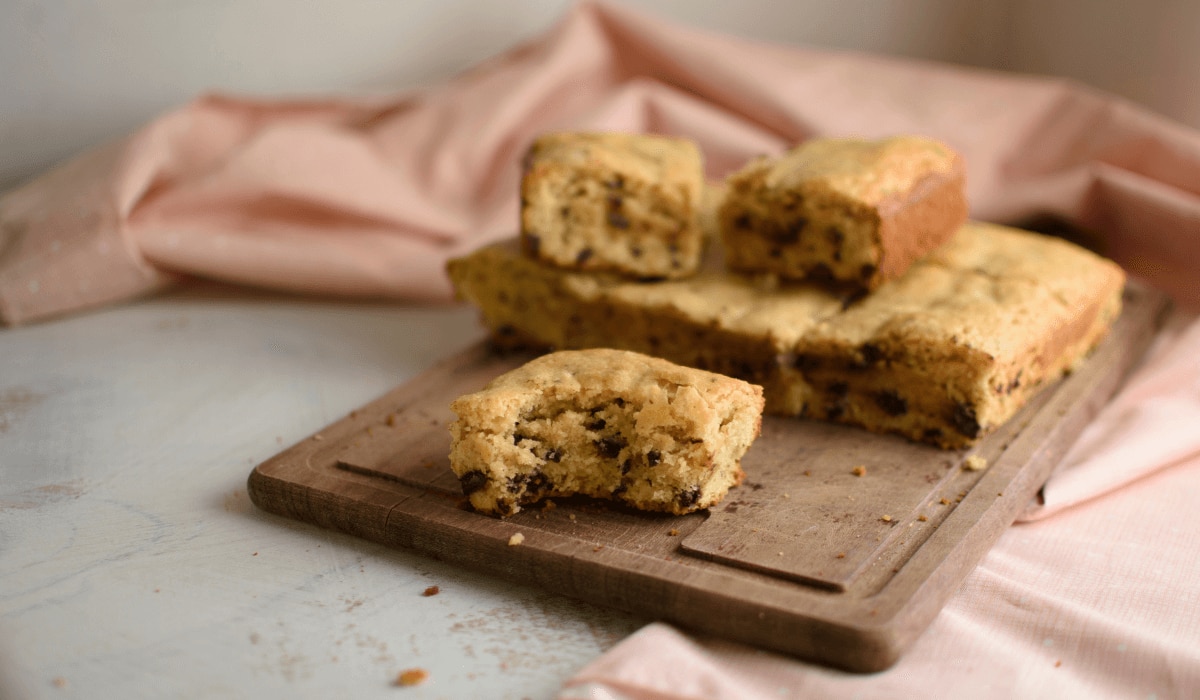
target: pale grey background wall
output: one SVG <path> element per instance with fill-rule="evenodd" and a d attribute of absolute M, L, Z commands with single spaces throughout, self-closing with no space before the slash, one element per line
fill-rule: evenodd
<path fill-rule="evenodd" d="M 569 0 L 67 0 L 0 0 L 0 188 L 14 184 L 85 148 L 126 133 L 155 114 L 212 89 L 264 95 L 338 94 L 402 90 L 440 80 L 549 26 L 570 4 Z M 1163 113 L 1200 129 L 1200 1 L 1184 0 L 743 0 L 737 3 L 699 0 L 630 0 L 631 5 L 701 27 L 789 43 L 853 49 L 1074 77 L 1145 103 Z"/>

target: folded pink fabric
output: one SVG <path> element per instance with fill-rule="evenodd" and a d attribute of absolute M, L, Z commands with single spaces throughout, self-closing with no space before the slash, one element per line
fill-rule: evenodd
<path fill-rule="evenodd" d="M 766 45 L 679 28 L 618 7 L 583 3 L 543 36 L 435 90 L 388 100 L 271 102 L 207 96 L 163 116 L 128 138 L 82 157 L 0 199 L 0 319 L 18 323 L 145 294 L 184 274 L 305 293 L 443 300 L 451 293 L 441 267 L 446 258 L 516 230 L 517 160 L 536 133 L 555 128 L 619 129 L 687 135 L 698 141 L 708 157 L 710 176 L 721 176 L 757 153 L 775 152 L 813 135 L 923 133 L 944 139 L 966 154 L 973 216 L 1008 222 L 1041 212 L 1058 215 L 1103 234 L 1114 258 L 1183 299 L 1200 302 L 1200 286 L 1189 262 L 1200 256 L 1200 136 L 1139 109 L 1060 80 L 1026 78 L 915 62 Z"/>

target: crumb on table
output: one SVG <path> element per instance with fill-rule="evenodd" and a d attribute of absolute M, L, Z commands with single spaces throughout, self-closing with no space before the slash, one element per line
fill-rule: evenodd
<path fill-rule="evenodd" d="M 429 674 L 426 670 L 419 668 L 413 668 L 402 671 L 398 674 L 394 682 L 395 686 L 406 686 L 404 687 L 419 685 L 428 679 Z"/>
<path fill-rule="evenodd" d="M 986 458 L 974 454 L 967 457 L 963 464 L 963 469 L 970 471 L 980 471 L 984 469 L 988 466 L 988 462 Z"/>
<path fill-rule="evenodd" d="M 516 546 L 521 545 L 524 541 L 525 537 L 522 533 L 518 532 L 513 534 L 508 541 L 508 546 Z"/>

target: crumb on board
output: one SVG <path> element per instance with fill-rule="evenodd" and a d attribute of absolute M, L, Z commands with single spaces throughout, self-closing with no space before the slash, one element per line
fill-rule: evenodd
<path fill-rule="evenodd" d="M 387 426 L 392 427 L 396 426 L 396 414 L 389 414 L 386 418 L 385 422 Z"/>
<path fill-rule="evenodd" d="M 893 520 L 892 516 L 891 516 L 887 514 L 883 514 L 880 519 L 885 522 L 890 522 Z"/>
<path fill-rule="evenodd" d="M 406 687 L 419 685 L 428 679 L 429 674 L 426 670 L 419 668 L 413 668 L 402 671 L 398 674 L 394 681 L 394 686 L 399 686 Z"/>
<path fill-rule="evenodd" d="M 784 499 L 790 499 L 790 493 L 784 493 L 783 496 Z"/>
<path fill-rule="evenodd" d="M 952 502 L 949 499 L 945 498 L 941 498 L 939 502 L 942 505 L 948 505 Z"/>
<path fill-rule="evenodd" d="M 846 556 L 845 552 L 839 552 L 836 556 L 837 559 L 844 559 Z"/>
<path fill-rule="evenodd" d="M 426 597 L 434 596 L 439 594 L 440 590 L 439 586 L 435 585 L 431 585 L 424 589 L 422 595 Z"/>
<path fill-rule="evenodd" d="M 922 514 L 918 515 L 917 520 L 921 522 L 926 522 L 928 519 L 926 515 Z"/>
<path fill-rule="evenodd" d="M 673 528 L 668 531 L 667 535 L 672 537 L 677 536 L 680 534 L 678 529 Z"/>
<path fill-rule="evenodd" d="M 508 541 L 508 546 L 517 546 L 523 543 L 525 538 L 523 534 L 519 532 L 513 534 Z"/>
<path fill-rule="evenodd" d="M 811 476 L 811 470 L 804 470 L 803 473 L 803 475 L 807 477 L 810 476 Z"/>
<path fill-rule="evenodd" d="M 857 465 L 850 471 L 854 476 L 859 477 L 865 476 L 867 472 L 865 465 Z"/>
<path fill-rule="evenodd" d="M 544 514 L 553 510 L 557 507 L 555 502 L 552 500 L 546 500 L 542 506 L 541 510 Z"/>
<path fill-rule="evenodd" d="M 324 436 L 318 433 L 312 436 L 312 440 L 316 441 L 320 441 L 324 440 Z"/>
<path fill-rule="evenodd" d="M 576 521 L 576 516 L 573 512 L 568 515 L 569 518 L 572 522 Z"/>
<path fill-rule="evenodd" d="M 52 679 L 52 685 L 57 688 L 63 688 L 67 687 L 69 683 L 65 677 L 59 676 Z"/>
<path fill-rule="evenodd" d="M 988 462 L 986 458 L 973 454 L 966 458 L 963 464 L 963 469 L 969 471 L 980 471 L 984 469 L 988 466 Z"/>

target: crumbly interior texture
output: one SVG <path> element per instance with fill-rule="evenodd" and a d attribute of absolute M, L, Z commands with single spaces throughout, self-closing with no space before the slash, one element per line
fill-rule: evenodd
<path fill-rule="evenodd" d="M 458 419 L 451 424 L 451 465 L 472 505 L 478 511 L 505 516 L 541 499 L 579 494 L 618 501 L 639 509 L 682 514 L 715 505 L 743 476 L 739 461 L 759 433 L 764 402 L 760 386 L 636 353 L 605 348 L 550 353 L 495 379 L 483 391 L 458 398 L 451 406 Z"/>
<path fill-rule="evenodd" d="M 612 271 L 635 278 L 681 278 L 695 273 L 702 257 L 705 240 L 699 220 L 705 185 L 702 156 L 692 141 L 653 135 L 614 133 L 560 133 L 544 135 L 535 141 L 527 154 L 521 192 L 521 240 L 527 255 L 567 269 Z"/>
<path fill-rule="evenodd" d="M 477 304 L 498 345 L 546 348 L 619 347 L 738 377 L 764 387 L 767 412 L 843 422 L 948 448 L 965 448 L 1012 416 L 1039 387 L 1071 370 L 1099 342 L 1119 314 L 1125 274 L 1115 264 L 1066 241 L 995 225 L 971 222 L 902 276 L 864 297 L 840 296 L 813 284 L 780 284 L 772 278 L 730 274 L 715 256 L 697 276 L 687 280 L 640 284 L 609 275 L 588 275 L 551 268 L 522 257 L 512 243 L 493 245 L 450 263 L 449 272 L 460 297 Z"/>
<path fill-rule="evenodd" d="M 904 136 L 876 141 L 857 139 L 817 139 L 804 143 L 778 159 L 758 158 L 728 179 L 728 193 L 718 215 L 730 269 L 745 272 L 769 272 L 788 279 L 801 279 L 853 289 L 871 290 L 903 274 L 915 261 L 949 239 L 967 219 L 968 208 L 964 188 L 964 168 L 960 157 L 946 145 L 923 137 Z"/>

